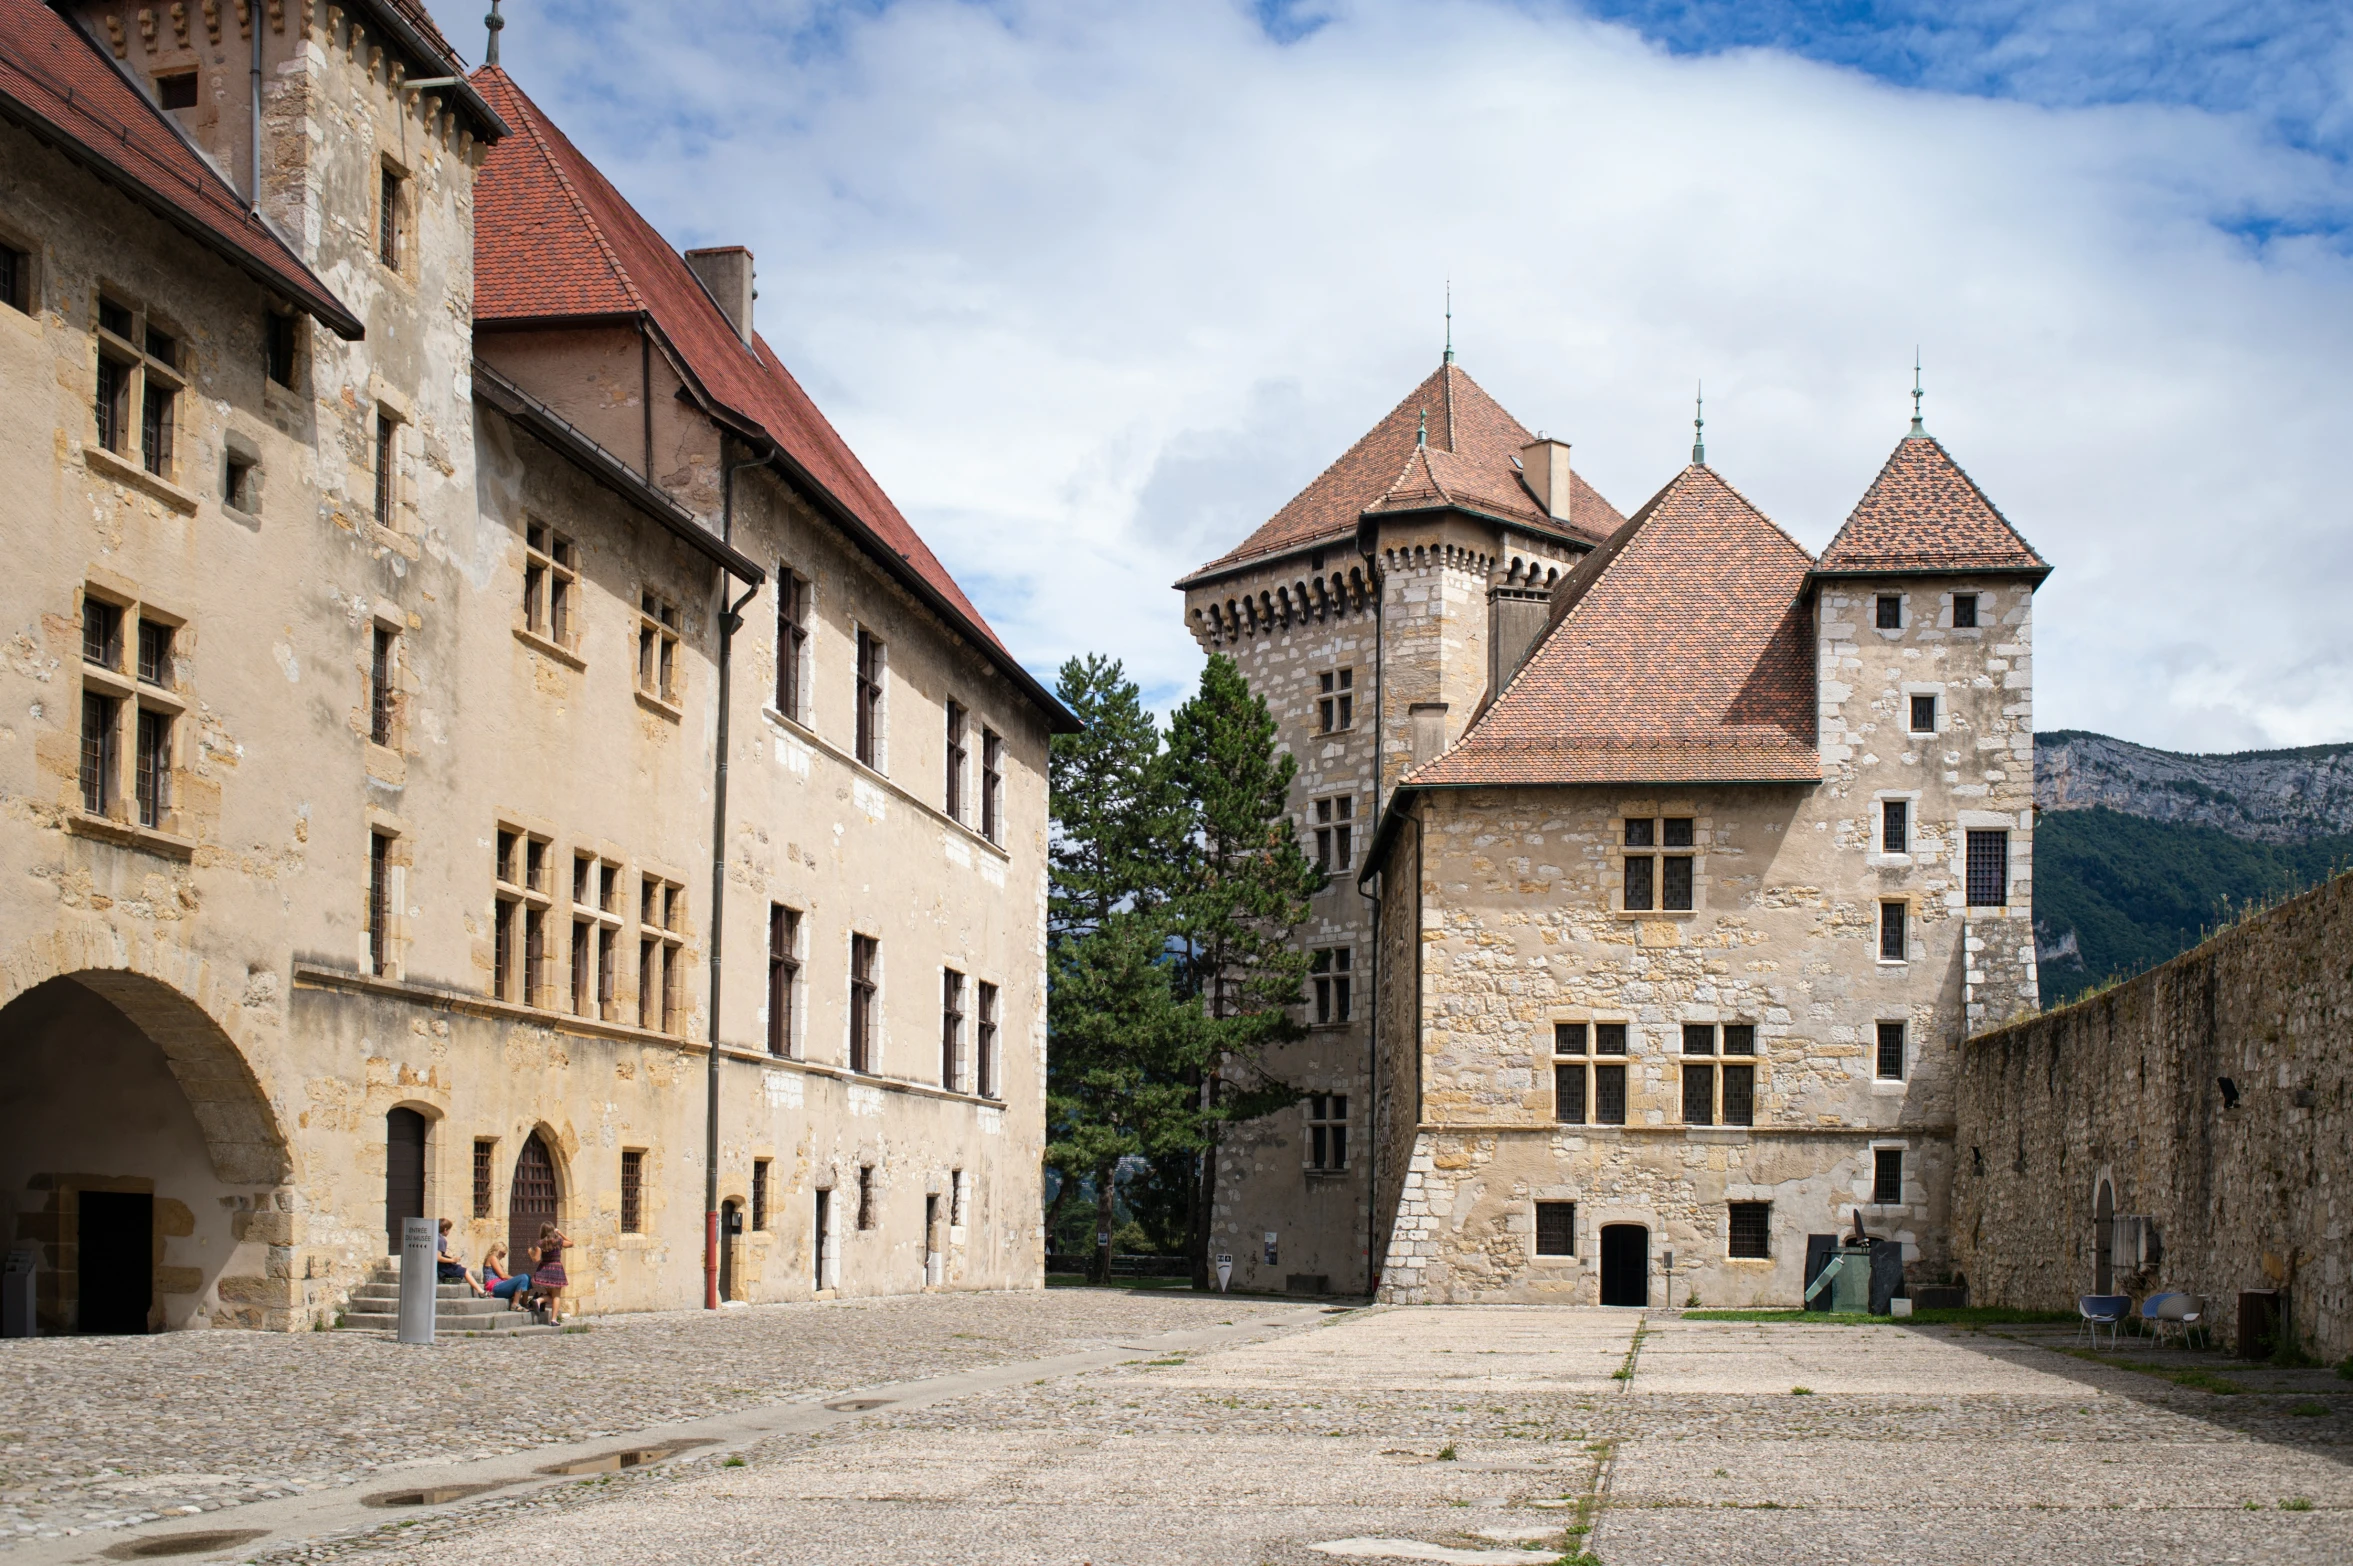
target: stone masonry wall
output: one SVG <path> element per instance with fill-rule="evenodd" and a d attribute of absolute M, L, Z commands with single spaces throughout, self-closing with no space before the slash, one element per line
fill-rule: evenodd
<path fill-rule="evenodd" d="M 2101 1183 L 2112 1185 L 2116 1213 L 2152 1217 L 2163 1255 L 2151 1267 L 2117 1266 L 2116 1289 L 2138 1295 L 2168 1287 L 2206 1295 L 2220 1332 L 2232 1333 L 2239 1290 L 2284 1288 L 2294 1332 L 2323 1359 L 2353 1354 L 2353 1278 L 2344 1247 L 2353 1208 L 2353 1069 L 2342 1043 L 2353 1012 L 2353 876 L 2347 876 L 2252 920 L 2148 974 L 2063 1009 L 1966 1041 L 1959 1081 L 1954 1206 L 1959 1258 L 1975 1303 L 2066 1310 L 2094 1287 L 2095 1204 Z"/>

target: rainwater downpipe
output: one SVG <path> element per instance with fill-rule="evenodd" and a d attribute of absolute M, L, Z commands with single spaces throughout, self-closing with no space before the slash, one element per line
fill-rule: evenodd
<path fill-rule="evenodd" d="M 707 1029 L 705 1303 L 707 1309 L 719 1309 L 720 1199 L 719 1195 L 720 1031 L 723 971 L 724 904 L 732 634 L 741 623 L 740 612 L 757 593 L 759 584 L 753 583 L 739 600 L 723 609 L 719 621 L 713 847 L 709 949 L 709 1001 Z M 732 543 L 733 489 L 736 474 L 744 468 L 763 466 L 774 453 L 728 466 L 725 459 L 726 432 L 721 433 L 723 479 L 722 539 Z M 725 602 L 730 577 L 722 566 L 721 601 Z"/>
<path fill-rule="evenodd" d="M 1372 1013 L 1368 1030 L 1368 1057 L 1366 1091 L 1369 1138 L 1366 1264 L 1367 1294 L 1375 1289 L 1383 1258 L 1377 1254 L 1379 1217 L 1379 1186 L 1381 1149 L 1379 1051 L 1382 1006 L 1381 1002 L 1382 910 L 1385 897 L 1386 870 L 1376 872 L 1376 889 L 1369 899 L 1372 905 Z M 1377 833 L 1383 820 L 1381 797 L 1384 733 L 1382 722 L 1386 675 L 1383 639 L 1385 620 L 1385 582 L 1377 562 L 1377 530 L 1359 526 L 1358 546 L 1373 584 L 1376 643 L 1374 678 L 1375 797 L 1371 820 Z M 1366 896 L 1359 881 L 1358 895 Z"/>

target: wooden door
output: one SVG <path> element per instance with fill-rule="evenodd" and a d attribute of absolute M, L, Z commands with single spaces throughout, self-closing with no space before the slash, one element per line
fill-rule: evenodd
<path fill-rule="evenodd" d="M 551 1155 L 540 1134 L 535 1131 L 526 1138 L 515 1162 L 510 1192 L 509 1264 L 519 1270 L 532 1269 L 531 1248 L 537 1245 L 541 1223 L 558 1223 L 557 1183 Z"/>
<path fill-rule="evenodd" d="M 425 1216 L 425 1167 L 426 1121 L 422 1114 L 409 1108 L 394 1108 L 387 1116 L 385 1223 L 389 1256 L 401 1254 L 403 1219 Z"/>

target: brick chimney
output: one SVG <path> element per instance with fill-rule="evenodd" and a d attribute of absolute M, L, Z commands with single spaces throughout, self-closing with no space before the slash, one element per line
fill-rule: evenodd
<path fill-rule="evenodd" d="M 745 343 L 750 344 L 754 330 L 754 261 L 751 251 L 741 245 L 690 250 L 683 254 L 688 265 Z"/>
<path fill-rule="evenodd" d="M 1537 440 L 1521 448 L 1520 457 L 1526 482 L 1549 516 L 1563 522 L 1569 521 L 1571 510 L 1570 447 L 1568 443 L 1540 436 Z"/>

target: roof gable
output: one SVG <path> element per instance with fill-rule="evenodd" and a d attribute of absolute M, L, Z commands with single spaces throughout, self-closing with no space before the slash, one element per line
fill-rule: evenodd
<path fill-rule="evenodd" d="M 158 106 L 129 82 L 86 34 L 39 0 L 0 0 L 0 115 L 12 119 L 345 338 L 361 338 L 363 325 L 271 227 L 255 214 L 214 165 L 195 150 Z"/>
<path fill-rule="evenodd" d="M 1916 432 L 1903 438 L 1822 556 L 1818 568 L 1823 574 L 2006 571 L 2047 575 L 2050 567 L 2010 524 L 1935 438 Z"/>
<path fill-rule="evenodd" d="M 1556 620 L 1509 685 L 1447 754 L 1408 775 L 1408 785 L 1818 781 L 1810 607 L 1804 591 L 1813 562 L 1806 551 L 1710 469 L 1696 465 L 1685 469 L 1556 589 Z"/>
<path fill-rule="evenodd" d="M 1526 528 L 1597 544 L 1622 523 L 1623 516 L 1572 468 L 1571 520 L 1565 524 L 1540 508 L 1519 477 L 1517 453 L 1536 438 L 1451 359 L 1443 363 L 1309 485 L 1235 548 L 1193 574 L 1197 577 L 1270 554 L 1352 534 L 1360 515 L 1440 508 L 1465 509 L 1504 519 Z"/>
<path fill-rule="evenodd" d="M 783 457 L 932 592 L 956 621 L 1023 682 L 1034 685 L 951 576 L 761 337 L 747 345 L 679 255 L 499 66 L 485 66 L 472 78 L 515 131 L 490 149 L 476 184 L 476 321 L 487 326 L 618 316 L 645 316 L 677 356 L 680 367 L 712 402 L 778 447 Z"/>

